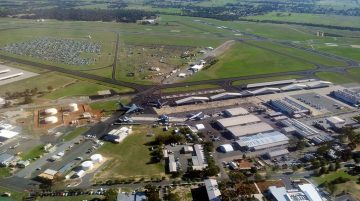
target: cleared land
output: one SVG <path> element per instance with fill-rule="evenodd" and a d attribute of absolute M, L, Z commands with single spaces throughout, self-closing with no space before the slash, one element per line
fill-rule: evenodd
<path fill-rule="evenodd" d="M 156 176 L 159 177 L 164 176 L 164 167 L 161 163 L 157 163 L 153 164 L 150 161 L 151 157 L 149 148 L 151 147 L 145 144 L 152 141 L 155 137 L 148 137 L 146 136 L 148 128 L 145 126 L 141 126 L 137 127 L 133 127 L 133 134 L 129 135 L 123 142 L 119 144 L 106 143 L 97 151 L 111 160 L 102 171 L 95 176 L 95 179 L 100 179 L 104 182 L 104 179 L 114 179 L 115 177 L 122 178 L 147 178 Z"/>
<path fill-rule="evenodd" d="M 251 75 L 264 74 L 278 72 L 298 71 L 302 70 L 313 69 L 314 65 L 285 56 L 266 50 L 255 47 L 241 43 L 236 43 L 225 53 L 219 57 L 219 62 L 212 66 L 208 69 L 201 71 L 197 73 L 188 79 L 188 81 L 201 80 L 216 78 L 237 77 Z M 266 46 L 266 43 L 263 45 Z"/>

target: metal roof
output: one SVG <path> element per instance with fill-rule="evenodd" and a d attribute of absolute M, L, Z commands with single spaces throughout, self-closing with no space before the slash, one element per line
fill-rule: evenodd
<path fill-rule="evenodd" d="M 223 99 L 227 98 L 231 98 L 243 96 L 242 95 L 241 93 L 237 93 L 225 92 L 226 93 L 222 93 L 211 96 L 210 97 L 211 100 Z"/>
<path fill-rule="evenodd" d="M 237 108 L 226 109 L 225 112 L 228 116 L 233 116 L 244 115 L 249 114 L 248 110 L 245 110 L 247 109 L 241 107 L 237 107 Z"/>
<path fill-rule="evenodd" d="M 255 134 L 265 132 L 273 131 L 275 129 L 268 124 L 263 122 L 261 122 L 259 123 L 252 124 L 246 125 L 241 125 L 237 126 L 229 127 L 226 129 L 235 137 L 241 137 L 247 135 Z"/>
<path fill-rule="evenodd" d="M 228 118 L 220 119 L 217 121 L 221 126 L 225 128 L 239 125 L 243 125 L 257 122 L 261 122 L 260 118 L 252 114 L 248 114 L 250 115 L 239 116 Z"/>
<path fill-rule="evenodd" d="M 204 181 L 207 192 L 208 197 L 210 201 L 220 201 L 221 192 L 220 191 L 218 188 L 218 184 L 216 180 L 214 179 L 208 179 L 204 180 Z"/>
<path fill-rule="evenodd" d="M 314 201 L 322 201 L 322 199 L 317 190 L 316 190 L 314 185 L 310 184 L 301 184 L 303 185 L 299 185 L 300 190 L 307 196 L 309 200 Z"/>
<path fill-rule="evenodd" d="M 246 137 L 240 137 L 238 141 L 236 141 L 237 144 L 242 147 L 246 147 L 251 148 L 258 149 L 258 147 L 264 148 L 271 147 L 275 145 L 280 145 L 283 143 L 288 143 L 289 139 L 289 138 L 282 133 L 277 131 L 273 131 L 275 132 L 265 133 L 259 133 L 259 134 Z"/>
<path fill-rule="evenodd" d="M 272 158 L 272 157 L 276 157 L 284 155 L 289 154 L 289 151 L 286 149 L 279 149 L 281 150 L 276 150 L 268 152 L 267 155 Z"/>

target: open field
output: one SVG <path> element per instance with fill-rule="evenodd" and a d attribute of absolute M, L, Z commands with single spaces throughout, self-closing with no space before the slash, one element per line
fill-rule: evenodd
<path fill-rule="evenodd" d="M 21 156 L 22 160 L 31 160 L 45 153 L 44 148 L 43 150 L 44 145 L 38 145 L 27 152 L 23 152 L 20 156 Z"/>
<path fill-rule="evenodd" d="M 238 85 L 249 84 L 263 82 L 267 82 L 283 80 L 292 79 L 299 79 L 303 77 L 295 75 L 294 75 L 291 75 L 287 76 L 280 76 L 265 78 L 252 79 L 244 80 L 240 80 L 232 82 L 232 85 Z"/>
<path fill-rule="evenodd" d="M 355 82 L 355 80 L 347 74 L 341 74 L 329 72 L 319 72 L 321 73 L 316 73 L 316 75 L 319 79 L 328 81 L 332 82 L 336 84 L 343 84 L 348 83 Z"/>
<path fill-rule="evenodd" d="M 6 200 L 7 201 L 19 201 L 23 200 L 24 197 L 27 196 L 28 193 L 24 192 L 20 192 L 9 189 L 4 187 L 0 187 L 0 194 L 5 193 L 3 192 L 7 192 L 11 193 L 11 195 L 10 199 L 8 199 L 4 198 L 4 201 Z M 0 200 L 2 200 L 2 197 L 0 197 Z"/>
<path fill-rule="evenodd" d="M 245 17 L 245 19 L 266 20 L 282 21 L 287 22 L 309 23 L 327 25 L 341 26 L 352 27 L 360 27 L 360 17 L 354 16 L 349 16 L 331 15 L 317 14 L 295 13 L 286 13 L 276 12 L 272 12 L 264 15 L 252 16 Z"/>
<path fill-rule="evenodd" d="M 315 177 L 313 178 L 318 185 L 319 183 L 319 185 L 325 182 L 329 182 L 337 178 L 341 177 L 350 179 L 354 180 L 357 178 L 354 176 L 352 176 L 347 173 L 343 170 L 337 170 L 339 171 L 331 172 L 328 174 L 323 175 L 319 177 Z"/>
<path fill-rule="evenodd" d="M 11 174 L 8 168 L 4 167 L 0 167 L 0 178 L 2 178 L 10 176 Z"/>
<path fill-rule="evenodd" d="M 87 127 L 79 127 L 77 128 L 73 131 L 65 135 L 63 139 L 66 141 L 70 141 L 80 135 L 86 132 L 89 128 Z"/>
<path fill-rule="evenodd" d="M 146 146 L 145 144 L 152 141 L 155 138 L 151 137 L 147 137 L 146 135 L 148 128 L 145 126 L 137 126 L 133 128 L 133 134 L 129 135 L 123 142 L 119 144 L 105 143 L 98 151 L 98 152 L 111 160 L 102 171 L 95 176 L 95 179 L 100 179 L 106 181 L 103 179 L 114 179 L 115 177 L 124 178 L 134 177 L 139 178 L 141 177 L 164 176 L 164 167 L 161 163 L 151 164 L 150 161 L 150 146 Z"/>
<path fill-rule="evenodd" d="M 170 93 L 183 92 L 194 91 L 198 90 L 213 89 L 220 88 L 220 86 L 212 84 L 204 84 L 202 85 L 194 85 L 182 87 L 178 87 L 166 88 L 161 90 L 162 93 Z"/>
<path fill-rule="evenodd" d="M 201 71 L 197 73 L 188 79 L 188 81 L 201 80 L 216 78 L 235 77 L 251 75 L 264 74 L 278 72 L 297 71 L 301 70 L 305 70 L 314 68 L 314 65 L 292 58 L 274 53 L 270 51 L 251 46 L 243 43 L 236 43 L 225 53 L 219 57 L 219 62 L 209 68 L 209 69 Z"/>

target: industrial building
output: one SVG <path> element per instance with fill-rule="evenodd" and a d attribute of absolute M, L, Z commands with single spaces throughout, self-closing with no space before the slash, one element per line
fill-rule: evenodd
<path fill-rule="evenodd" d="M 296 201 L 300 200 L 305 201 L 323 201 L 323 200 L 319 193 L 313 184 L 300 184 L 302 185 L 298 185 L 298 189 L 294 189 L 288 190 L 284 187 L 280 187 L 272 186 L 269 187 L 269 192 L 270 200 L 283 201 Z"/>
<path fill-rule="evenodd" d="M 199 103 L 208 101 L 210 99 L 207 97 L 197 97 L 191 96 L 193 97 L 189 97 L 185 98 L 175 101 L 176 105 L 181 105 L 188 104 Z"/>
<path fill-rule="evenodd" d="M 340 127 L 344 126 L 346 121 L 345 120 L 340 118 L 336 116 L 334 116 L 326 118 L 326 122 L 332 127 Z"/>
<path fill-rule="evenodd" d="M 317 130 L 295 119 L 285 119 L 287 120 L 283 120 L 280 122 L 283 126 L 287 127 L 291 127 L 295 129 L 295 133 L 298 135 L 303 138 L 307 138 L 309 139 L 314 136 L 320 134 Z"/>
<path fill-rule="evenodd" d="M 55 177 L 58 173 L 59 172 L 51 169 L 46 169 L 44 172 L 38 175 L 38 178 L 45 180 L 51 181 L 54 180 Z"/>
<path fill-rule="evenodd" d="M 229 92 L 225 92 L 223 93 L 218 94 L 211 96 L 210 95 L 210 99 L 214 101 L 217 100 L 221 100 L 234 98 L 241 97 L 242 95 L 241 93 Z"/>
<path fill-rule="evenodd" d="M 266 88 L 262 88 L 251 91 L 247 91 L 251 94 L 254 95 L 261 95 L 274 93 L 282 91 L 278 88 L 270 87 L 264 87 Z"/>
<path fill-rule="evenodd" d="M 259 122 L 261 123 L 257 123 L 245 125 L 241 125 L 229 127 L 228 126 L 227 130 L 234 138 L 243 137 L 241 136 L 251 135 L 259 133 L 270 132 L 274 130 L 275 129 L 268 124 L 264 122 Z"/>
<path fill-rule="evenodd" d="M 261 122 L 261 119 L 256 116 L 252 114 L 248 114 L 250 115 L 238 116 L 229 118 L 219 119 L 217 122 L 218 125 L 224 129 L 234 126 L 243 125 L 254 123 Z"/>
<path fill-rule="evenodd" d="M 248 110 L 245 110 L 247 109 L 241 107 L 238 107 L 236 108 L 227 109 L 224 111 L 224 115 L 230 117 L 236 116 L 240 116 L 249 114 Z"/>
<path fill-rule="evenodd" d="M 267 153 L 266 156 L 271 159 L 281 157 L 289 154 L 289 153 L 288 149 L 280 149 L 278 150 L 274 150 Z"/>
<path fill-rule="evenodd" d="M 193 170 L 202 170 L 208 166 L 206 159 L 204 155 L 203 149 L 202 145 L 198 144 L 195 144 L 194 147 L 194 155 L 192 157 L 192 162 L 193 166 L 192 167 Z"/>
<path fill-rule="evenodd" d="M 225 153 L 231 152 L 235 150 L 234 149 L 232 145 L 230 144 L 224 144 L 219 147 L 220 151 L 224 152 Z"/>
<path fill-rule="evenodd" d="M 301 115 L 310 114 L 310 110 L 307 108 L 292 100 L 288 98 L 284 98 L 283 100 L 272 100 L 268 101 L 268 104 L 276 110 L 281 112 L 287 115 L 294 117 L 296 117 L 296 115 Z"/>
<path fill-rule="evenodd" d="M 344 102 L 353 106 L 358 106 L 358 105 L 360 102 L 360 93 L 357 92 L 349 89 L 342 89 L 344 90 L 339 90 L 331 92 L 331 95 L 340 100 Z"/>
<path fill-rule="evenodd" d="M 104 138 L 104 140 L 111 141 L 109 142 L 119 143 L 123 141 L 126 137 L 132 133 L 132 127 L 122 127 L 120 128 L 111 130 Z"/>
<path fill-rule="evenodd" d="M 318 88 L 329 87 L 332 83 L 327 81 L 323 81 L 319 80 L 320 81 L 307 82 L 306 85 L 308 89 L 313 89 Z"/>
<path fill-rule="evenodd" d="M 259 133 L 259 134 L 246 137 L 240 137 L 236 142 L 237 145 L 242 149 L 250 150 L 255 151 L 269 148 L 281 146 L 285 146 L 286 147 L 289 143 L 289 138 L 282 133 L 277 131 L 273 131 L 275 132 L 265 133 Z"/>
<path fill-rule="evenodd" d="M 168 160 L 169 172 L 172 173 L 177 172 L 177 167 L 174 156 L 173 154 L 169 154 L 168 156 Z"/>
<path fill-rule="evenodd" d="M 220 201 L 221 199 L 220 200 L 221 193 L 218 187 L 218 184 L 216 180 L 214 179 L 206 179 L 205 181 L 204 179 L 205 187 L 207 192 L 208 198 L 209 201 Z"/>

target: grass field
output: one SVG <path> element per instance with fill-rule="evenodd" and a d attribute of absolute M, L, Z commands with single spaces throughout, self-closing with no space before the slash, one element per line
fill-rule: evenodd
<path fill-rule="evenodd" d="M 2 178 L 10 176 L 11 174 L 8 168 L 4 167 L 0 167 L 0 178 Z"/>
<path fill-rule="evenodd" d="M 328 81 L 332 82 L 336 84 L 342 84 L 356 82 L 354 79 L 347 74 L 341 74 L 329 72 L 319 72 L 321 73 L 316 73 L 316 75 L 319 79 Z"/>
<path fill-rule="evenodd" d="M 11 193 L 11 197 L 9 197 L 9 199 L 4 198 L 6 197 L 0 197 L 0 200 L 13 201 L 22 201 L 25 196 L 27 196 L 28 193 L 24 192 L 20 192 L 9 189 L 4 187 L 0 187 L 0 194 L 5 193 L 3 192 L 7 192 Z"/>
<path fill-rule="evenodd" d="M 220 88 L 220 86 L 212 84 L 204 84 L 202 85 L 194 85 L 182 87 L 178 87 L 166 88 L 161 90 L 162 93 L 168 93 L 183 92 L 194 91 L 198 90 L 215 89 Z"/>
<path fill-rule="evenodd" d="M 356 27 L 360 27 L 360 17 L 354 16 L 347 16 L 333 15 L 317 14 L 295 13 L 290 13 L 273 12 L 263 15 L 246 17 L 246 19 L 267 20 L 282 21 L 291 22 L 308 23 L 328 25 L 339 26 Z"/>
<path fill-rule="evenodd" d="M 44 148 L 43 150 L 44 145 L 38 145 L 27 152 L 23 152 L 20 156 L 21 156 L 22 160 L 30 160 L 34 158 L 38 157 L 46 152 L 45 151 Z"/>
<path fill-rule="evenodd" d="M 291 75 L 287 76 L 280 76 L 265 78 L 252 79 L 244 80 L 240 80 L 232 82 L 232 85 L 238 85 L 249 84 L 263 82 L 267 82 L 283 80 L 292 79 L 299 79 L 303 77 L 295 75 L 294 75 Z"/>
<path fill-rule="evenodd" d="M 126 178 L 129 177 L 143 177 L 160 176 L 164 175 L 164 166 L 160 163 L 153 164 L 149 164 L 151 156 L 149 148 L 151 147 L 144 145 L 153 140 L 153 137 L 148 137 L 146 136 L 148 128 L 145 126 L 138 126 L 133 128 L 133 134 L 129 135 L 123 142 L 119 144 L 106 143 L 97 151 L 111 160 L 108 164 L 100 173 L 96 175 L 96 178 L 102 179 L 114 179 L 114 177 Z"/>
<path fill-rule="evenodd" d="M 87 127 L 79 127 L 77 128 L 73 131 L 65 135 L 63 139 L 66 141 L 70 141 L 74 139 L 78 136 L 86 132 L 89 128 Z"/>
<path fill-rule="evenodd" d="M 188 79 L 188 81 L 200 80 L 204 80 L 214 78 L 236 77 L 243 76 L 251 75 L 264 74 L 278 72 L 297 71 L 301 70 L 305 70 L 314 68 L 314 65 L 285 56 L 274 53 L 270 51 L 265 50 L 255 47 L 251 46 L 241 43 L 237 43 L 232 46 L 226 53 L 219 57 L 219 62 L 209 68 L 209 69 L 201 71 L 197 73 Z"/>

